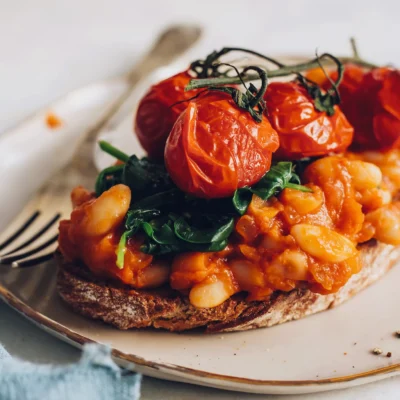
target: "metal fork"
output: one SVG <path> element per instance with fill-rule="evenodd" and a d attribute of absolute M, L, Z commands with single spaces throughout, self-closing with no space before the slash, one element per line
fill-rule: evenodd
<path fill-rule="evenodd" d="M 37 265 L 51 259 L 57 247 L 58 229 L 58 221 L 63 217 L 68 217 L 70 210 L 70 204 L 69 193 L 74 186 L 81 185 L 89 188 L 93 187 L 97 172 L 91 156 L 94 143 L 100 131 L 104 129 L 112 129 L 114 117 L 118 115 L 131 93 L 133 88 L 138 82 L 157 68 L 170 63 L 194 44 L 201 37 L 201 29 L 196 26 L 184 26 L 179 25 L 169 27 L 158 38 L 151 49 L 142 59 L 126 76 L 127 85 L 125 91 L 118 97 L 89 131 L 85 133 L 70 164 L 53 176 L 47 184 L 41 188 L 35 197 L 21 212 L 7 228 L 0 243 L 0 264 L 6 264 L 15 267 L 29 267 Z"/>

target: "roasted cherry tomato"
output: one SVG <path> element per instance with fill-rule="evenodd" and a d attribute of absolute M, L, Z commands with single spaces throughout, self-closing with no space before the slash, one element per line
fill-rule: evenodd
<path fill-rule="evenodd" d="M 192 98 L 196 93 L 195 89 L 186 93 L 184 89 L 192 78 L 186 70 L 160 82 L 152 87 L 140 102 L 137 110 L 134 129 L 142 146 L 151 158 L 156 159 L 162 159 L 167 138 L 174 124 L 181 112 L 185 110 L 187 106 L 186 102 L 175 104 L 175 103 Z"/>
<path fill-rule="evenodd" d="M 345 68 L 344 76 L 339 88 L 341 99 L 341 108 L 354 128 L 353 149 L 358 150 L 374 149 L 387 150 L 400 147 L 400 72 L 389 68 L 377 68 L 367 71 L 359 66 L 348 64 Z M 329 86 L 328 80 L 321 77 L 320 82 L 325 87 Z M 310 71 L 308 77 L 312 79 L 317 77 L 316 72 Z M 336 73 L 332 73 L 331 78 L 336 79 Z"/>
<path fill-rule="evenodd" d="M 365 69 L 355 64 L 347 64 L 345 67 L 343 78 L 340 84 L 339 89 L 341 100 L 340 107 L 347 118 L 355 129 L 353 140 L 353 147 L 369 148 L 378 145 L 370 128 L 371 124 L 372 112 L 371 106 L 360 89 L 365 76 Z M 331 85 L 321 68 L 319 68 L 308 72 L 307 77 L 320 85 L 327 90 Z M 337 71 L 330 73 L 331 80 L 337 80 Z M 361 108 L 364 111 L 360 112 Z"/>
<path fill-rule="evenodd" d="M 368 121 L 369 123 L 363 132 L 358 127 L 357 119 L 354 122 L 356 133 L 356 137 L 362 137 L 364 132 L 371 139 L 369 147 L 376 149 L 376 141 L 380 150 L 387 150 L 400 147 L 400 72 L 387 68 L 378 68 L 370 71 L 365 76 L 360 89 L 361 95 L 365 100 L 366 110 L 359 107 L 357 117 L 360 118 L 367 111 L 369 116 Z"/>
<path fill-rule="evenodd" d="M 301 84 L 294 82 L 274 82 L 269 85 L 264 97 L 267 104 L 267 114 L 272 126 L 277 132 L 279 136 L 280 146 L 277 152 L 277 158 L 291 160 L 306 157 L 326 155 L 331 152 L 342 152 L 351 144 L 353 136 L 353 128 L 339 108 L 335 105 L 335 112 L 333 116 L 329 116 L 324 112 L 316 111 L 313 100 Z"/>
<path fill-rule="evenodd" d="M 194 101 L 189 102 L 186 109 L 180 116 L 175 124 L 167 141 L 165 152 L 165 161 L 169 174 L 178 187 L 186 192 L 199 197 L 212 198 L 231 196 L 237 188 L 256 183 L 270 168 L 272 152 L 277 150 L 279 143 L 278 135 L 265 117 L 258 123 L 254 121 L 248 112 L 237 107 L 231 96 L 225 93 L 217 92 L 206 94 Z"/>
<path fill-rule="evenodd" d="M 365 71 L 363 68 L 357 65 L 349 63 L 345 65 L 343 78 L 340 84 L 340 93 L 354 93 L 358 88 L 360 84 L 364 77 Z M 325 89 L 331 88 L 331 83 L 327 79 L 326 74 L 320 67 L 307 71 L 306 77 L 321 86 Z M 335 72 L 329 73 L 330 77 L 333 81 L 337 81 L 337 71 L 333 71 Z"/>

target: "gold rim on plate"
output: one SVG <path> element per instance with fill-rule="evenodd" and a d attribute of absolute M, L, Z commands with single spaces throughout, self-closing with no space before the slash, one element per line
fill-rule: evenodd
<path fill-rule="evenodd" d="M 157 371 L 163 369 L 169 372 L 210 379 L 258 386 L 298 386 L 323 385 L 353 381 L 358 379 L 387 374 L 400 371 L 400 363 L 363 372 L 345 376 L 315 380 L 262 380 L 230 376 L 193 369 L 172 364 L 162 364 L 147 360 L 132 354 L 127 354 L 112 348 L 112 355 L 117 359 L 123 360 L 141 366 L 153 369 Z M 80 346 L 89 343 L 96 343 L 96 342 L 72 331 L 53 320 L 34 310 L 23 302 L 2 286 L 0 284 L 0 297 L 10 306 L 15 309 L 28 319 L 42 326 L 49 328 L 56 333 Z"/>

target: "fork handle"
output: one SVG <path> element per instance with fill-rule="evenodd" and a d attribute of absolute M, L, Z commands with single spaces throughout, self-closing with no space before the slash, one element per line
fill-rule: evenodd
<path fill-rule="evenodd" d="M 133 69 L 126 74 L 127 86 L 125 90 L 115 101 L 97 122 L 84 136 L 84 140 L 79 146 L 72 161 L 72 168 L 77 165 L 80 171 L 91 179 L 98 174 L 92 157 L 88 157 L 88 154 L 92 154 L 92 147 L 98 135 L 107 125 L 114 115 L 116 115 L 130 96 L 133 88 L 139 81 L 159 67 L 170 64 L 174 60 L 190 48 L 200 37 L 202 32 L 201 28 L 195 25 L 172 25 L 161 33 L 151 48 L 133 68 Z"/>
<path fill-rule="evenodd" d="M 105 126 L 110 119 L 118 112 L 130 95 L 134 86 L 142 79 L 161 66 L 167 65 L 186 51 L 200 38 L 202 32 L 201 28 L 195 25 L 173 25 L 161 33 L 151 48 L 142 58 L 126 75 L 126 79 L 128 83 L 126 90 L 115 101 L 109 109 L 104 115 L 86 135 L 86 140 L 92 142 L 98 134 Z"/>

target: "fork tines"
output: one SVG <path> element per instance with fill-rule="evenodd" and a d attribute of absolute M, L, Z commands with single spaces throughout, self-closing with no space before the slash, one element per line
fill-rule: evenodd
<path fill-rule="evenodd" d="M 60 212 L 50 216 L 45 216 L 39 211 L 35 211 L 0 244 L 0 264 L 7 264 L 13 267 L 28 267 L 37 265 L 51 259 L 57 246 L 56 244 L 58 236 L 57 227 L 57 222 L 61 216 Z"/>

